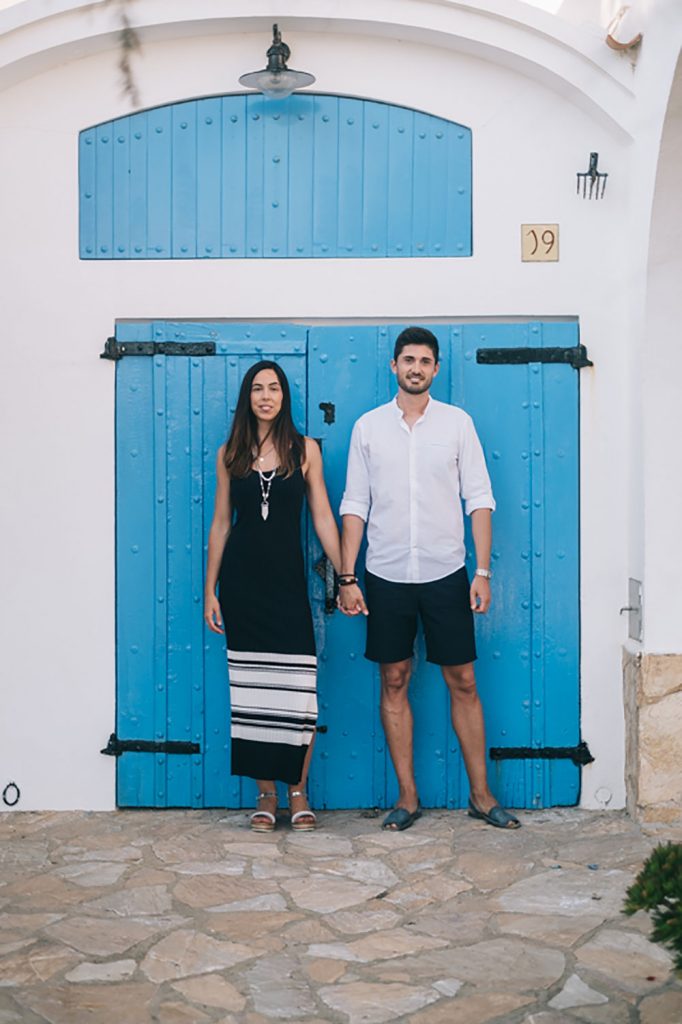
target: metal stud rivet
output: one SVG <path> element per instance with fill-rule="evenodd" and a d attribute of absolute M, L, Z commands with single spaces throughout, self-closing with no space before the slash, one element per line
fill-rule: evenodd
<path fill-rule="evenodd" d="M 157 126 L 155 130 L 157 134 L 161 134 L 163 131 L 163 130 L 162 126 Z"/>
<path fill-rule="evenodd" d="M 322 116 L 322 121 L 326 123 L 329 121 L 329 116 L 325 114 L 323 115 Z"/>
<path fill-rule="evenodd" d="M 182 123 L 181 121 L 180 128 L 183 129 L 183 130 L 187 128 L 187 123 L 188 122 L 184 121 Z"/>
<path fill-rule="evenodd" d="M 212 116 L 211 118 L 210 116 L 205 118 L 205 122 L 207 125 L 211 125 L 213 122 Z"/>
<path fill-rule="evenodd" d="M 231 123 L 236 123 L 238 119 L 237 115 L 232 114 L 230 118 Z"/>

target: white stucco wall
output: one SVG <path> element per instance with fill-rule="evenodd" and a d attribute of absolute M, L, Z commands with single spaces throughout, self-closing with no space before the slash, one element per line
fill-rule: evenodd
<path fill-rule="evenodd" d="M 81 128 L 130 112 L 120 93 L 112 35 L 82 42 L 64 15 L 0 37 L 5 73 L 0 72 L 0 205 L 4 346 L 0 398 L 3 498 L 0 526 L 0 558 L 4 571 L 0 641 L 4 695 L 0 735 L 0 790 L 12 779 L 22 788 L 21 808 L 113 808 L 115 762 L 98 754 L 114 724 L 114 372 L 97 357 L 117 318 L 260 319 L 400 319 L 576 316 L 595 367 L 581 372 L 582 732 L 597 760 L 583 771 L 584 806 L 623 806 L 623 717 L 620 660 L 626 625 L 619 613 L 642 543 L 631 536 L 643 520 L 629 513 L 639 480 L 631 460 L 637 337 L 633 307 L 643 311 L 645 279 L 631 248 L 632 208 L 641 201 L 631 175 L 638 154 L 631 70 L 591 32 L 561 28 L 561 45 L 535 21 L 530 29 L 497 17 L 494 3 L 484 19 L 464 5 L 366 1 L 322 25 L 303 2 L 281 5 L 277 14 L 293 52 L 292 65 L 315 71 L 318 89 L 412 106 L 471 126 L 474 144 L 474 255 L 471 259 L 81 262 L 78 258 L 77 136 Z M 261 5 L 249 4 L 249 17 L 201 25 L 199 15 L 208 5 L 196 0 L 191 27 L 149 30 L 135 72 L 144 106 L 237 90 L 237 76 L 261 64 L 271 16 L 253 26 Z M 521 222 L 559 222 L 562 260 L 557 264 L 522 264 L 518 247 Z M 575 197 L 575 171 L 585 169 L 591 149 L 610 174 L 605 202 L 585 202 Z M 163 18 L 181 18 L 181 4 L 166 0 Z M 144 14 L 159 6 L 150 0 L 136 8 Z M 389 29 L 400 18 L 411 28 Z M 64 48 L 49 50 L 50 38 Z"/>

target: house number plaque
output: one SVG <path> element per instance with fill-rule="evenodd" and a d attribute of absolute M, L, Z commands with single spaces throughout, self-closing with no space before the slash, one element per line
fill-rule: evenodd
<path fill-rule="evenodd" d="M 523 262 L 555 262 L 559 260 L 559 224 L 522 224 L 521 229 L 521 257 Z"/>

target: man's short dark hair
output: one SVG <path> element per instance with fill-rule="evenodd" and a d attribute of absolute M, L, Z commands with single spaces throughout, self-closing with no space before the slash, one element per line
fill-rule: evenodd
<path fill-rule="evenodd" d="M 412 326 L 405 329 L 397 336 L 394 348 L 394 360 L 397 360 L 399 355 L 406 346 L 415 344 L 428 346 L 431 350 L 433 354 L 435 363 L 438 364 L 439 360 L 439 344 L 437 338 L 430 330 L 420 327 Z"/>

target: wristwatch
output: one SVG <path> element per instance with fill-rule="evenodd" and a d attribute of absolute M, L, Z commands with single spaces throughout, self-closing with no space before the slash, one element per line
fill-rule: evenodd
<path fill-rule="evenodd" d="M 492 578 L 492 573 L 489 569 L 476 568 L 474 575 L 488 579 L 488 580 Z"/>

